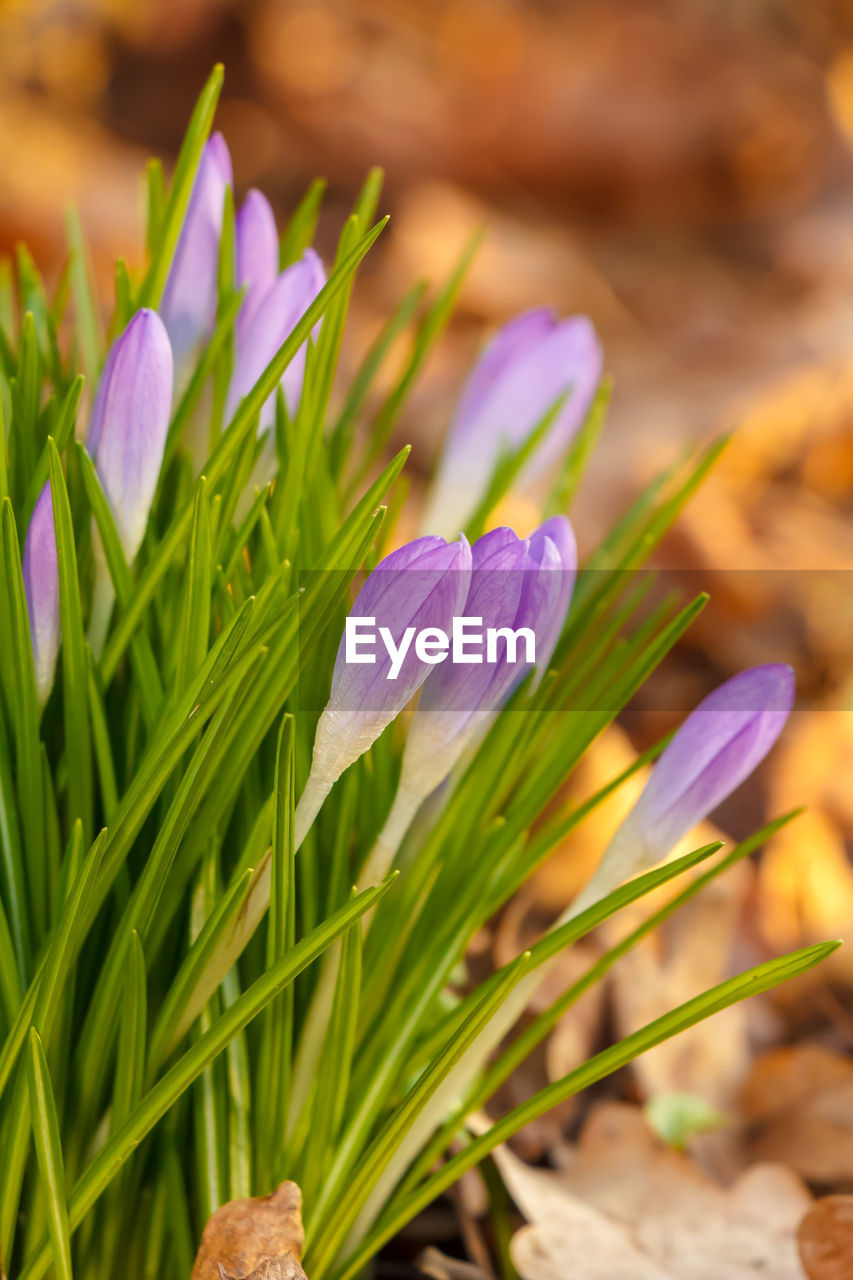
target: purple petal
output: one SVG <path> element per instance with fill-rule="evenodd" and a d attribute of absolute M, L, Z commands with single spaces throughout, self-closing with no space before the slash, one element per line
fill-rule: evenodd
<path fill-rule="evenodd" d="M 271 360 L 324 285 L 326 277 L 319 257 L 309 248 L 301 260 L 283 271 L 260 301 L 245 329 L 238 333 L 235 365 L 226 406 L 226 415 L 230 419 L 241 400 L 253 387 Z M 305 343 L 291 361 L 282 378 L 282 385 L 288 410 L 291 415 L 295 413 L 301 393 L 307 348 Z M 264 430 L 273 424 L 275 397 L 271 396 L 262 410 L 260 428 Z"/>
<path fill-rule="evenodd" d="M 226 188 L 232 185 L 232 166 L 227 146 L 221 133 L 210 137 L 203 150 L 186 214 L 164 291 L 160 309 L 172 346 L 176 363 L 182 365 L 202 340 L 212 332 L 216 313 L 218 260 Z"/>
<path fill-rule="evenodd" d="M 251 189 L 247 194 L 235 220 L 237 286 L 248 288 L 238 316 L 238 331 L 247 327 L 261 300 L 278 278 L 279 243 L 275 217 L 269 201 L 259 190 Z"/>
<path fill-rule="evenodd" d="M 449 544 L 437 538 L 422 538 L 387 556 L 369 576 L 358 596 L 351 612 L 353 617 L 375 617 L 375 628 L 387 627 L 398 644 L 408 626 L 419 630 L 430 626 L 450 631 L 453 617 L 464 608 L 471 579 L 471 548 L 465 539 Z M 372 716 L 380 715 L 387 725 L 421 686 L 434 668 L 420 661 L 411 646 L 396 679 L 389 680 L 390 659 L 383 646 L 377 644 L 375 664 L 361 666 L 346 663 L 343 639 L 335 663 L 330 700 L 350 712 L 368 709 Z"/>
<path fill-rule="evenodd" d="M 456 414 L 454 426 L 458 423 L 460 428 L 475 421 L 496 389 L 508 366 L 554 331 L 558 323 L 552 309 L 543 307 L 522 313 L 505 324 L 486 345 L 476 363 L 464 388 Z"/>
<path fill-rule="evenodd" d="M 144 534 L 160 471 L 170 417 L 173 383 L 172 354 L 166 330 L 159 316 L 148 308 L 135 315 L 114 345 L 107 363 L 108 375 L 102 379 L 92 417 L 96 425 L 96 466 L 128 559 L 135 556 Z"/>
<path fill-rule="evenodd" d="M 538 573 L 530 575 L 531 581 L 529 596 L 523 604 L 535 620 L 532 624 L 536 633 L 537 667 L 541 676 L 547 668 L 564 626 L 575 584 L 577 565 L 577 547 L 569 520 L 563 515 L 547 520 L 530 538 L 530 564 L 538 566 Z"/>
<path fill-rule="evenodd" d="M 502 455 L 508 450 L 518 450 L 562 393 L 569 393 L 564 406 L 520 478 L 521 485 L 555 464 L 566 450 L 585 417 L 601 377 L 602 353 L 594 328 L 584 315 L 557 322 L 548 311 L 535 311 L 519 317 L 498 334 L 479 361 L 464 392 L 448 438 L 424 524 L 431 530 L 443 531 L 464 526 L 483 495 Z"/>
<path fill-rule="evenodd" d="M 60 638 L 59 587 L 57 553 L 50 486 L 49 481 L 43 488 L 35 505 L 27 533 L 22 561 L 22 571 L 26 596 L 35 672 L 36 686 L 40 704 L 44 704 L 53 685 Z"/>
<path fill-rule="evenodd" d="M 428 716 L 432 722 L 431 734 L 438 735 L 447 744 L 465 732 L 475 714 L 484 714 L 494 709 L 517 674 L 517 668 L 506 663 L 493 664 L 485 661 L 465 665 L 448 661 L 434 669 L 424 688 L 416 717 Z M 483 536 L 473 547 L 473 567 L 470 590 L 464 605 L 464 617 L 483 619 L 476 629 L 484 634 L 490 628 L 515 627 L 524 585 L 529 545 L 508 529 L 497 529 Z"/>
<path fill-rule="evenodd" d="M 634 810 L 635 821 L 650 852 L 657 858 L 665 857 L 682 836 L 717 807 L 754 770 L 776 742 L 792 708 L 795 692 L 794 672 L 785 664 L 769 664 L 744 671 L 717 688 L 689 715 L 656 764 L 647 785 Z"/>

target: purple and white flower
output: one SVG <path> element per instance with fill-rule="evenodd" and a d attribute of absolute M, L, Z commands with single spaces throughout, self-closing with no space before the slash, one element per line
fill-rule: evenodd
<path fill-rule="evenodd" d="M 235 218 L 236 262 L 237 287 L 245 287 L 246 291 L 237 320 L 238 333 L 247 328 L 261 301 L 274 284 L 279 274 L 279 242 L 274 212 L 267 198 L 258 189 L 250 189 Z"/>
<path fill-rule="evenodd" d="M 313 250 L 307 249 L 302 259 L 285 269 L 253 304 L 246 323 L 238 325 L 234 368 L 226 404 L 226 418 L 231 418 L 239 403 L 253 387 L 269 363 L 327 281 L 320 258 Z M 295 414 L 301 394 L 307 351 L 307 341 L 296 353 L 284 373 L 281 381 L 288 413 Z M 261 410 L 260 432 L 274 424 L 275 398 L 272 394 Z"/>
<path fill-rule="evenodd" d="M 168 333 L 176 366 L 183 371 L 201 343 L 213 332 L 218 296 L 218 265 L 226 189 L 233 184 L 232 165 L 227 145 L 222 135 L 216 132 L 206 143 L 201 156 L 185 218 L 163 294 L 160 311 Z"/>
<path fill-rule="evenodd" d="M 311 774 L 300 804 L 299 829 L 311 820 L 337 777 L 372 745 L 428 678 L 434 667 L 409 647 L 393 679 L 388 679 L 394 660 L 386 648 L 377 652 L 373 663 L 347 661 L 346 641 L 342 639 L 334 668 L 329 699 L 319 719 L 315 737 Z M 429 628 L 449 631 L 453 618 L 463 612 L 471 580 L 472 552 L 464 538 L 450 544 L 438 537 L 424 537 L 407 544 L 385 557 L 369 575 L 354 604 L 350 616 L 370 620 L 399 645 L 405 636 Z"/>
<path fill-rule="evenodd" d="M 423 524 L 428 532 L 445 532 L 464 527 L 486 491 L 499 460 L 506 451 L 519 449 L 563 393 L 568 397 L 519 480 L 523 484 L 555 465 L 583 422 L 602 375 L 602 349 L 591 322 L 582 315 L 560 320 L 546 307 L 521 314 L 505 325 L 486 346 L 464 388 L 444 449 Z"/>
<path fill-rule="evenodd" d="M 151 309 L 142 309 L 134 316 L 109 352 L 95 401 L 86 442 L 106 496 L 128 561 L 134 559 L 143 538 L 160 472 L 170 418 L 173 384 L 173 361 L 169 339 L 162 319 Z"/>
<path fill-rule="evenodd" d="M 612 838 L 596 872 L 572 910 L 573 914 L 612 891 L 623 881 L 666 859 L 681 839 L 721 804 L 754 770 L 777 741 L 792 709 L 795 693 L 794 671 L 786 664 L 767 664 L 744 670 L 715 689 L 686 718 L 654 766 L 644 790 Z"/>
<path fill-rule="evenodd" d="M 53 686 L 61 633 L 60 616 L 58 565 L 50 482 L 43 487 L 36 502 L 27 531 L 22 561 L 22 570 L 27 606 L 34 663 L 36 688 L 40 706 L 44 705 Z"/>

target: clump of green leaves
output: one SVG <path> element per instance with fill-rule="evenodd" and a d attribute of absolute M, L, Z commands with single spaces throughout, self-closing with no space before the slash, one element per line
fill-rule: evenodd
<path fill-rule="evenodd" d="M 355 575 L 381 553 L 407 449 L 380 468 L 380 459 L 424 361 L 447 321 L 470 252 L 431 303 L 419 285 L 391 316 L 348 387 L 339 385 L 338 358 L 354 276 L 385 224 L 374 220 L 382 175 L 371 173 L 343 229 L 330 278 L 229 421 L 221 423 L 239 297 L 224 269 L 216 326 L 175 404 L 158 492 L 139 557 L 128 565 L 96 471 L 76 433 L 101 373 L 107 342 L 139 307 L 159 304 L 222 82 L 217 69 L 201 95 L 169 187 L 158 164 L 149 169 L 148 266 L 139 280 L 118 264 L 114 315 L 102 325 L 78 220 L 70 217 L 68 266 L 51 293 L 25 250 L 0 276 L 0 895 L 0 1255 L 10 1277 L 119 1276 L 187 1280 L 203 1222 L 226 1199 L 267 1193 L 285 1176 L 302 1184 L 310 1280 L 350 1280 L 403 1224 L 525 1123 L 683 1029 L 818 962 L 835 944 L 813 947 L 729 980 L 600 1053 L 475 1137 L 465 1123 L 574 1001 L 668 913 L 767 837 L 769 827 L 719 860 L 714 845 L 639 877 L 568 922 L 472 992 L 453 995 L 453 976 L 471 938 L 545 858 L 631 771 L 566 815 L 541 817 L 577 762 L 676 643 L 704 603 L 668 600 L 646 611 L 636 573 L 718 455 L 720 445 L 650 486 L 589 560 L 596 573 L 581 583 L 551 671 L 525 709 L 512 701 L 401 857 L 402 872 L 360 892 L 352 887 L 393 800 L 402 743 L 393 725 L 337 784 L 297 856 L 292 824 Z M 446 1084 L 518 982 L 615 912 L 701 863 L 704 869 L 445 1103 Z M 63 640 L 56 688 L 39 710 L 20 549 L 38 494 L 49 477 L 54 500 Z M 276 480 L 242 502 L 257 455 L 257 415 L 320 320 L 309 346 L 301 402 L 292 419 L 278 399 Z M 270 884 L 270 908 L 255 935 L 212 993 L 204 988 L 210 962 L 232 935 L 262 877 Z M 96 547 L 102 548 L 116 602 L 103 648 L 94 655 L 87 640 Z M 604 413 L 602 395 L 554 483 L 554 510 L 575 490 Z M 282 234 L 281 262 L 292 261 L 310 239 L 323 189 L 314 184 Z M 397 336 L 412 330 L 411 354 L 377 408 L 371 390 Z M 479 530 L 526 458 L 504 458 L 474 522 Z M 189 428 L 202 422 L 212 443 L 199 475 L 183 445 Z M 329 983 L 328 1017 L 311 1016 L 319 981 Z"/>

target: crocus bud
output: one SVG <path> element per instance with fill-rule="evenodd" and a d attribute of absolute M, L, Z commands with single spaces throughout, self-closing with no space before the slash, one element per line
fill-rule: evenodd
<path fill-rule="evenodd" d="M 454 617 L 462 613 L 471 581 L 472 551 L 465 538 L 451 544 L 435 537 L 423 537 L 389 554 L 369 575 L 354 604 L 336 659 L 329 700 L 319 719 L 315 737 L 311 773 L 300 803 L 296 826 L 298 839 L 304 834 L 333 783 L 345 769 L 363 754 L 410 700 L 435 668 L 431 657 L 422 658 L 416 650 L 416 636 L 429 627 L 450 633 Z"/>
<path fill-rule="evenodd" d="M 248 192 L 235 220 L 237 286 L 247 288 L 237 320 L 238 333 L 246 329 L 260 302 L 277 279 L 279 264 L 279 243 L 275 217 L 269 201 L 260 191 L 253 189 Z"/>
<path fill-rule="evenodd" d="M 98 390 L 86 443 L 93 458 L 128 560 L 134 559 L 144 534 L 161 467 L 170 417 L 173 383 L 172 351 L 164 324 L 155 312 L 144 308 L 135 315 L 111 349 Z"/>
<path fill-rule="evenodd" d="M 222 230 L 225 191 L 232 183 L 232 167 L 228 148 L 222 135 L 218 133 L 210 137 L 203 150 L 186 214 L 162 298 L 160 311 L 170 339 L 176 364 L 182 369 L 201 342 L 212 333 L 215 318 L 218 292 L 217 285 L 219 248 Z"/>
<path fill-rule="evenodd" d="M 293 264 L 280 274 L 266 291 L 252 312 L 246 325 L 238 329 L 234 367 L 226 407 L 226 416 L 230 419 L 241 400 L 252 388 L 327 280 L 321 262 L 314 250 L 308 249 L 301 260 Z M 281 382 L 288 411 L 291 415 L 295 413 L 301 393 L 307 350 L 307 342 L 296 353 L 284 373 Z M 270 427 L 274 423 L 275 397 L 271 396 L 261 410 L 260 431 Z"/>
<path fill-rule="evenodd" d="M 519 449 L 563 392 L 568 397 L 535 454 L 522 473 L 519 483 L 526 484 L 554 465 L 567 448 L 586 415 L 602 374 L 602 352 L 595 330 L 587 317 L 577 316 L 561 321 L 547 308 L 521 314 L 503 327 L 486 347 L 467 381 L 451 427 L 423 523 L 424 529 L 434 533 L 464 527 L 483 497 L 502 454 Z"/>
<path fill-rule="evenodd" d="M 60 639 L 60 618 L 58 564 L 50 482 L 42 490 L 35 505 L 26 536 L 22 563 L 22 567 L 33 653 L 37 694 L 40 705 L 44 706 L 53 685 Z"/>
<path fill-rule="evenodd" d="M 365 884 L 384 876 L 402 839 L 421 803 L 446 777 L 477 733 L 483 730 L 514 687 L 534 664 L 541 673 L 551 658 L 566 617 L 576 573 L 576 548 L 568 519 L 558 517 L 539 528 L 529 540 L 520 540 L 510 528 L 500 528 L 483 535 L 473 547 L 471 584 L 464 611 L 465 619 L 487 638 L 490 629 L 499 634 L 491 662 L 486 639 L 486 661 L 448 662 L 436 667 L 425 683 L 407 738 L 399 786 L 390 813 L 363 870 Z M 528 662 L 528 640 L 533 640 L 534 662 Z"/>
<path fill-rule="evenodd" d="M 515 653 L 508 638 L 499 634 L 495 662 L 447 663 L 434 671 L 425 686 L 407 739 L 401 785 L 424 797 L 445 778 L 473 735 L 490 717 L 533 664 L 526 661 L 528 633 L 532 635 L 536 667 L 546 668 L 565 620 L 576 569 L 575 545 L 567 518 L 561 517 L 536 531 L 529 540 L 520 540 L 510 528 L 499 528 L 484 535 L 474 544 L 471 586 L 465 606 L 465 617 L 483 619 L 477 630 L 516 632 Z"/>
<path fill-rule="evenodd" d="M 709 814 L 750 775 L 776 742 L 792 708 L 795 692 L 794 672 L 787 664 L 767 664 L 743 671 L 714 690 L 689 714 L 656 763 L 643 792 L 614 835 L 592 879 L 572 908 L 572 915 L 609 893 L 625 880 L 666 859 L 681 838 Z"/>

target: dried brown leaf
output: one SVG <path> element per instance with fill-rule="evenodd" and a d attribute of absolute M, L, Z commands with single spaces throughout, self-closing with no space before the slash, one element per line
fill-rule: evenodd
<path fill-rule="evenodd" d="M 657 1140 L 635 1108 L 603 1103 L 595 1109 L 564 1172 L 529 1168 L 504 1148 L 495 1155 L 511 1194 L 531 1224 L 513 1238 L 513 1261 L 526 1280 L 670 1280 L 753 1280 L 772 1276 L 774 1280 L 803 1280 L 795 1243 L 795 1229 L 810 1202 L 807 1192 L 795 1174 L 779 1166 L 756 1166 L 729 1188 L 722 1188 L 688 1159 Z"/>
<path fill-rule="evenodd" d="M 853 1195 L 835 1195 L 819 1200 L 804 1218 L 798 1231 L 798 1243 L 801 1260 L 810 1280 L 848 1280 L 853 1274 Z"/>
<path fill-rule="evenodd" d="M 853 1178 L 853 1062 L 841 1055 L 814 1045 L 802 1045 L 766 1054 L 756 1062 L 742 1097 L 743 1113 L 750 1126 L 747 1153 L 751 1159 L 781 1161 L 811 1181 L 826 1184 Z"/>
<path fill-rule="evenodd" d="M 304 1237 L 301 1215 L 301 1192 L 295 1183 L 285 1181 L 270 1196 L 231 1201 L 213 1214 L 205 1227 L 191 1280 L 307 1280 L 299 1263 Z"/>

